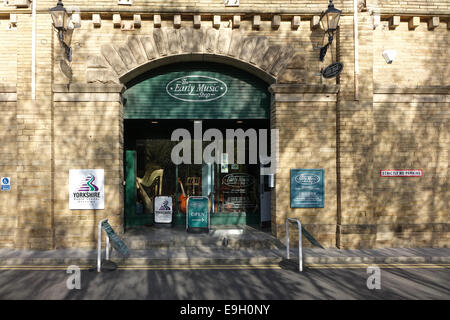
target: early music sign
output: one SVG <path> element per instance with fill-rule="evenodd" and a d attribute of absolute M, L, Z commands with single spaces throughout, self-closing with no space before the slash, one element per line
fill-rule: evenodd
<path fill-rule="evenodd" d="M 171 81 L 166 85 L 166 92 L 172 97 L 178 100 L 190 102 L 206 102 L 218 99 L 224 96 L 228 90 L 227 85 L 222 81 L 213 77 L 196 75 L 191 75 L 178 78 Z"/>
<path fill-rule="evenodd" d="M 291 169 L 290 186 L 291 198 L 291 208 L 324 208 L 324 169 Z"/>
<path fill-rule="evenodd" d="M 343 69 L 343 64 L 340 62 L 336 62 L 326 67 L 322 72 L 323 77 L 329 79 L 327 78 L 332 78 L 338 76 L 341 72 Z"/>
<path fill-rule="evenodd" d="M 381 170 L 380 172 L 380 176 L 383 177 L 422 177 L 423 173 L 423 171 L 421 170 L 412 170 L 405 169 L 401 170 Z"/>

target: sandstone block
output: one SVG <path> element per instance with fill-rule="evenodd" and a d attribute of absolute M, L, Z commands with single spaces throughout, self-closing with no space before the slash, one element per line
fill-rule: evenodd
<path fill-rule="evenodd" d="M 227 54 L 230 46 L 232 34 L 232 29 L 228 28 L 221 28 L 219 32 L 217 44 L 217 52 L 221 54 Z"/>
<path fill-rule="evenodd" d="M 256 43 L 255 48 L 253 51 L 253 54 L 250 60 L 251 63 L 256 65 L 259 66 L 263 63 L 263 59 L 269 47 L 269 42 L 267 38 L 263 36 L 259 36 Z"/>
<path fill-rule="evenodd" d="M 156 46 L 154 42 L 154 38 L 151 36 L 145 36 L 140 38 L 140 41 L 143 47 L 146 54 L 148 60 L 152 60 L 158 57 L 159 54 L 158 53 Z"/>
<path fill-rule="evenodd" d="M 165 29 L 161 28 L 157 28 L 159 29 L 154 29 L 153 34 L 154 39 L 154 43 L 159 53 L 159 55 L 164 56 L 168 54 L 168 48 L 167 37 L 165 31 Z"/>
<path fill-rule="evenodd" d="M 131 69 L 136 67 L 137 65 L 137 63 L 130 49 L 127 45 L 118 45 L 116 48 L 116 50 L 119 54 L 122 59 L 122 60 L 127 68 L 127 69 Z"/>
<path fill-rule="evenodd" d="M 234 57 L 238 57 L 241 50 L 242 42 L 242 33 L 238 30 L 233 30 L 232 35 L 232 37 L 229 50 L 227 54 Z"/>
<path fill-rule="evenodd" d="M 113 46 L 109 44 L 106 44 L 101 46 L 101 52 L 105 59 L 106 59 L 113 69 L 117 74 L 117 75 L 121 75 L 127 72 L 127 69 L 124 63 L 119 55 L 113 47 Z"/>
<path fill-rule="evenodd" d="M 179 53 L 181 48 L 180 43 L 180 38 L 179 33 L 180 33 L 178 29 L 171 29 L 167 30 L 168 50 L 170 54 L 177 54 Z"/>
<path fill-rule="evenodd" d="M 218 34 L 219 34 L 218 30 L 211 28 L 206 31 L 205 47 L 205 51 L 210 53 L 214 53 L 216 49 Z"/>
<path fill-rule="evenodd" d="M 240 54 L 240 59 L 245 61 L 249 61 L 252 57 L 258 38 L 256 37 L 247 37 L 243 42 Z"/>
<path fill-rule="evenodd" d="M 129 36 L 127 40 L 128 47 L 129 47 L 135 59 L 138 64 L 141 64 L 147 61 L 147 58 L 144 51 L 143 50 L 140 42 L 138 37 L 136 36 Z"/>

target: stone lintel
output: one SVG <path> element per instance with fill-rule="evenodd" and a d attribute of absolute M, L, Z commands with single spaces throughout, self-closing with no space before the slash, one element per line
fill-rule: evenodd
<path fill-rule="evenodd" d="M 17 101 L 17 93 L 13 92 L 8 92 L 4 93 L 0 92 L 0 102 L 12 102 Z"/>

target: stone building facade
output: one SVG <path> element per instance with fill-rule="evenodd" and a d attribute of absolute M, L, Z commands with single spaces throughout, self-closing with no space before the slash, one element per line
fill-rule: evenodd
<path fill-rule="evenodd" d="M 271 198 L 272 234 L 284 238 L 286 217 L 299 218 L 308 232 L 325 247 L 352 248 L 405 247 L 448 247 L 450 243 L 449 221 L 450 69 L 450 2 L 445 0 L 369 0 L 365 1 L 335 0 L 333 5 L 342 10 L 339 30 L 324 62 L 319 61 L 319 49 L 323 44 L 324 31 L 319 27 L 319 15 L 329 4 L 324 0 L 241 0 L 239 6 L 226 6 L 223 0 L 155 0 L 151 1 L 137 0 L 122 4 L 116 0 L 65 0 L 64 5 L 71 14 L 74 26 L 71 42 L 73 60 L 69 62 L 59 44 L 48 9 L 56 5 L 56 1 L 41 0 L 37 2 L 6 0 L 0 4 L 0 176 L 11 178 L 11 191 L 0 191 L 0 247 L 46 249 L 95 246 L 97 223 L 105 217 L 119 233 L 124 231 L 124 114 L 123 97 L 127 83 L 151 70 L 174 63 L 213 62 L 240 69 L 265 81 L 272 98 L 270 109 L 270 126 L 279 130 L 279 163 Z M 105 171 L 105 210 L 69 210 L 68 192 L 69 169 L 100 168 Z M 325 172 L 325 204 L 323 208 L 290 208 L 290 170 L 294 168 L 323 168 Z M 382 177 L 379 171 L 389 169 L 422 169 L 421 177 Z M 337 78 L 324 79 L 319 71 L 333 61 L 341 61 L 345 68 Z M 394 50 L 397 54 L 394 62 L 388 65 L 382 55 L 385 50 Z"/>

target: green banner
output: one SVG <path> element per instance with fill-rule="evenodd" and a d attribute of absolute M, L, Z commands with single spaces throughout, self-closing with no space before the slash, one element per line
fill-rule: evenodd
<path fill-rule="evenodd" d="M 209 228 L 208 200 L 208 197 L 189 197 L 187 204 L 187 228 Z"/>

